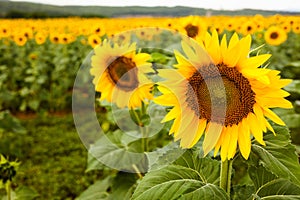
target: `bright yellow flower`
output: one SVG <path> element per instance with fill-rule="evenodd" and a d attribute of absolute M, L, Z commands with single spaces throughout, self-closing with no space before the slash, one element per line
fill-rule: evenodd
<path fill-rule="evenodd" d="M 268 28 L 264 35 L 265 40 L 268 44 L 276 46 L 281 44 L 287 40 L 287 33 L 281 28 L 277 26 L 272 26 Z"/>
<path fill-rule="evenodd" d="M 27 38 L 22 34 L 18 35 L 14 35 L 14 37 L 13 38 L 15 43 L 19 46 L 24 46 L 26 44 L 27 40 Z"/>
<path fill-rule="evenodd" d="M 268 60 L 271 55 L 267 54 L 250 57 L 248 55 L 250 50 L 251 38 L 249 35 L 239 40 L 237 33 L 233 35 L 228 44 L 224 34 L 220 45 L 217 32 L 213 31 L 212 35 L 207 33 L 204 43 L 196 44 L 190 41 L 181 43 L 186 57 L 178 52 L 174 52 L 178 63 L 175 66 L 178 70 L 168 69 L 160 70 L 159 75 L 167 80 L 160 83 L 158 88 L 163 94 L 153 100 L 159 104 L 173 107 L 165 117 L 163 121 L 175 120 L 170 130 L 170 134 L 174 134 L 175 140 L 180 140 L 181 147 L 186 148 L 192 148 L 199 140 L 205 134 L 203 145 L 205 155 L 213 149 L 215 149 L 215 155 L 220 151 L 221 159 L 224 160 L 233 158 L 238 147 L 243 157 L 247 160 L 250 153 L 251 147 L 251 137 L 253 136 L 261 145 L 265 145 L 263 138 L 263 133 L 268 129 L 274 132 L 266 117 L 278 124 L 284 125 L 284 123 L 270 108 L 278 107 L 287 108 L 292 108 L 292 104 L 283 98 L 290 94 L 280 89 L 291 82 L 291 80 L 280 79 L 279 71 L 262 68 L 260 66 Z"/>
<path fill-rule="evenodd" d="M 201 18 L 198 16 L 190 16 L 179 19 L 182 26 L 180 31 L 190 37 L 193 38 L 199 37 L 200 38 L 204 36 L 207 30 L 207 25 L 205 21 Z"/>
<path fill-rule="evenodd" d="M 88 39 L 88 44 L 92 46 L 94 48 L 101 43 L 101 39 L 97 34 L 93 34 L 89 36 Z"/>
<path fill-rule="evenodd" d="M 36 43 L 39 45 L 43 44 L 46 40 L 47 38 L 46 34 L 42 32 L 38 32 L 37 34 L 36 32 L 35 39 Z"/>
<path fill-rule="evenodd" d="M 152 99 L 152 93 L 151 93 L 153 85 L 144 74 L 152 71 L 151 64 L 146 61 L 150 59 L 150 55 L 145 53 L 136 53 L 136 43 L 131 44 L 127 43 L 122 45 L 114 44 L 114 46 L 111 45 L 110 41 L 104 40 L 102 44 L 98 46 L 94 49 L 95 55 L 92 56 L 92 64 L 91 73 L 94 77 L 93 81 L 96 91 L 101 92 L 100 100 L 106 100 L 110 102 L 116 103 L 118 107 L 123 108 L 127 106 L 131 108 L 141 107 L 142 101 Z"/>

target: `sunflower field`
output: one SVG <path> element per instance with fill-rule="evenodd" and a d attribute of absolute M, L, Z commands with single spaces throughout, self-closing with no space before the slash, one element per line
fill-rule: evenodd
<path fill-rule="evenodd" d="M 0 197 L 7 200 L 56 199 L 96 200 L 105 199 L 131 199 L 135 200 L 172 199 L 300 199 L 300 46 L 300 16 L 277 15 L 269 16 L 256 15 L 252 16 L 208 16 L 121 18 L 73 18 L 31 19 L 0 19 Z"/>

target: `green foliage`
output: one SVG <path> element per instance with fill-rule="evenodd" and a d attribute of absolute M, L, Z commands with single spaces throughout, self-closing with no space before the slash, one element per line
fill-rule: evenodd
<path fill-rule="evenodd" d="M 26 133 L 26 129 L 22 126 L 19 120 L 11 115 L 9 111 L 3 111 L 1 112 L 0 113 L 0 134 L 6 132 L 12 132 L 19 133 L 23 134 Z M 1 139 L 1 135 L 0 137 Z"/>
<path fill-rule="evenodd" d="M 277 176 L 283 178 L 290 180 L 296 184 L 300 185 L 300 167 L 298 159 L 296 152 L 295 146 L 290 144 L 290 137 L 288 129 L 285 127 L 281 127 L 275 126 L 276 136 L 269 132 L 265 135 L 264 139 L 266 142 L 266 146 L 264 147 L 257 144 L 256 143 L 252 144 L 252 151 L 250 159 L 255 162 L 257 162 L 262 165 L 271 172 Z"/>
<path fill-rule="evenodd" d="M 9 42 L 9 45 L 5 44 L 4 40 L 0 40 L 0 86 L 1 90 L 0 99 L 0 110 L 8 109 L 13 112 L 22 111 L 37 111 L 46 110 L 51 112 L 59 110 L 70 110 L 73 85 L 77 71 L 86 55 L 91 50 L 91 46 L 85 46 L 80 43 L 80 37 L 77 41 L 66 45 L 52 44 L 48 39 L 44 45 L 37 45 L 34 40 L 28 41 L 25 46 L 21 47 L 17 46 L 14 42 Z"/>
<path fill-rule="evenodd" d="M 113 176 L 109 176 L 102 180 L 97 181 L 81 194 L 76 200 L 95 200 L 93 199 L 102 200 L 129 200 L 132 195 L 133 191 L 135 188 L 136 180 L 137 180 L 135 175 L 133 174 L 120 172 Z"/>
<path fill-rule="evenodd" d="M 24 119 L 20 120 L 21 123 L 27 131 L 27 134 L 23 135 L 7 132 L 5 136 L 0 141 L 0 152 L 7 156 L 12 160 L 17 159 L 21 164 L 13 182 L 19 185 L 28 187 L 39 194 L 39 199 L 61 199 L 68 200 L 73 199 L 78 196 L 90 185 L 96 180 L 101 178 L 103 173 L 97 171 L 85 173 L 87 155 L 87 151 L 82 144 L 74 127 L 72 115 L 66 114 L 55 116 L 41 114 L 33 118 L 28 116 Z"/>
<path fill-rule="evenodd" d="M 200 158 L 198 154 L 190 150 L 185 153 L 177 160 L 172 164 L 161 169 L 149 172 L 138 185 L 133 195 L 132 199 L 200 199 L 228 199 L 226 193 L 216 185 L 218 183 L 219 175 L 219 162 L 213 160 L 208 158 Z"/>

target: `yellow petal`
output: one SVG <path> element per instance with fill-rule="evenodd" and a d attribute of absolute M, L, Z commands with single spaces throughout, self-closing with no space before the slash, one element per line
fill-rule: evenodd
<path fill-rule="evenodd" d="M 258 104 L 254 104 L 253 109 L 254 112 L 256 117 L 257 117 L 258 124 L 263 131 L 264 132 L 266 132 L 266 127 L 264 123 L 264 119 L 265 120 L 263 112 L 261 108 Z"/>
<path fill-rule="evenodd" d="M 242 69 L 243 68 L 256 68 L 260 66 L 268 60 L 271 56 L 271 54 L 262 54 L 264 55 L 260 55 L 252 57 L 251 57 L 242 61 L 243 62 L 239 63 L 239 66 L 238 67 Z"/>
<path fill-rule="evenodd" d="M 235 67 L 240 57 L 240 47 L 238 42 L 235 46 L 229 49 L 228 50 L 224 58 L 223 57 L 223 62 L 229 66 L 227 67 Z"/>
<path fill-rule="evenodd" d="M 239 125 L 239 127 L 238 142 L 240 151 L 243 157 L 247 160 L 249 156 L 251 149 L 250 131 L 246 121 L 245 119 L 245 117 Z"/>
<path fill-rule="evenodd" d="M 175 50 L 174 49 L 174 54 L 176 59 L 178 63 L 179 64 L 175 64 L 174 67 L 178 68 L 182 68 L 183 66 L 183 68 L 188 67 L 190 68 L 194 66 L 193 65 L 192 62 L 188 60 L 182 55 L 181 54 L 179 51 Z"/>
<path fill-rule="evenodd" d="M 230 127 L 228 131 L 230 132 L 231 136 L 231 137 L 228 150 L 228 159 L 229 159 L 233 158 L 236 152 L 238 137 L 238 126 L 236 125 L 232 125 L 234 126 Z"/>
<path fill-rule="evenodd" d="M 222 39 L 221 42 L 220 49 L 221 47 L 221 54 L 223 60 L 224 58 L 227 54 L 227 43 L 226 34 L 224 34 Z"/>
<path fill-rule="evenodd" d="M 231 133 L 226 130 L 228 130 L 227 128 L 223 128 L 222 135 L 224 135 L 224 137 L 221 148 L 221 157 L 222 161 L 225 161 L 227 159 L 228 151 L 229 146 L 231 138 Z"/>
<path fill-rule="evenodd" d="M 167 93 L 169 94 L 164 94 L 160 96 L 155 98 L 153 101 L 158 104 L 160 104 L 166 106 L 173 106 L 177 105 L 177 101 L 176 97 L 171 93 Z"/>
<path fill-rule="evenodd" d="M 232 35 L 232 36 L 229 42 L 228 49 L 229 50 L 236 46 L 238 44 L 239 40 L 239 38 L 236 32 Z"/>
<path fill-rule="evenodd" d="M 246 119 L 252 134 L 255 138 L 260 144 L 265 145 L 265 142 L 263 140 L 263 133 L 260 127 L 257 126 L 258 122 L 256 117 L 253 113 L 249 113 L 248 117 Z"/>
<path fill-rule="evenodd" d="M 208 52 L 213 60 L 215 64 L 217 64 L 221 62 L 221 50 L 220 48 L 218 34 L 216 30 L 215 29 L 212 33 L 211 39 L 210 42 L 206 42 L 208 43 L 207 48 L 206 46 Z M 206 34 L 210 36 L 208 33 Z"/>
<path fill-rule="evenodd" d="M 133 61 L 135 62 L 136 66 L 140 66 L 144 64 L 149 60 L 150 60 L 151 56 L 149 54 L 145 53 L 139 53 L 135 55 Z"/>
<path fill-rule="evenodd" d="M 195 55 L 195 51 L 191 48 L 192 47 L 185 42 L 183 41 L 181 42 L 182 48 L 186 55 L 189 60 L 197 60 L 197 56 Z"/>
<path fill-rule="evenodd" d="M 250 50 L 251 44 L 251 37 L 252 36 L 248 35 L 247 36 L 241 39 L 240 42 L 240 48 L 241 46 L 240 52 L 241 50 L 240 55 L 240 59 L 244 59 L 247 58 Z M 239 61 L 238 64 L 236 65 L 239 65 Z"/>
<path fill-rule="evenodd" d="M 161 122 L 162 123 L 169 121 L 176 118 L 176 116 L 177 118 L 179 114 L 177 113 L 181 113 L 181 110 L 179 106 L 174 106 L 167 114 Z"/>
<path fill-rule="evenodd" d="M 180 115 L 176 118 L 175 118 L 171 128 L 170 127 L 169 135 L 173 134 L 174 132 L 174 134 L 178 131 L 180 124 L 181 120 L 181 116 Z"/>
<path fill-rule="evenodd" d="M 194 116 L 192 120 L 187 127 L 182 131 L 187 135 L 184 135 L 181 139 L 180 146 L 184 148 L 191 148 L 191 143 L 192 143 L 195 136 L 196 136 L 198 127 L 196 126 L 198 126 L 198 122 L 199 120 L 197 116 Z"/>
<path fill-rule="evenodd" d="M 204 156 L 206 156 L 215 146 L 221 134 L 223 127 L 222 125 L 214 122 L 210 122 L 206 129 L 205 134 L 205 136 L 203 144 Z"/>
<path fill-rule="evenodd" d="M 204 119 L 200 119 L 198 123 L 199 123 L 198 126 L 197 132 L 196 135 L 193 140 L 191 144 L 190 143 L 191 147 L 195 145 L 199 140 L 203 134 L 206 127 L 206 122 L 208 121 Z"/>
<path fill-rule="evenodd" d="M 285 124 L 274 112 L 267 108 L 263 108 L 263 111 L 264 115 L 276 123 L 280 125 L 285 126 Z"/>

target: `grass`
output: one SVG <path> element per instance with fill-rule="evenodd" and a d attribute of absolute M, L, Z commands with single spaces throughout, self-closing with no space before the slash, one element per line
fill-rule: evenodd
<path fill-rule="evenodd" d="M 73 123 L 73 119 L 71 114 L 57 116 L 38 116 L 31 119 L 21 119 L 23 126 L 29 131 L 25 134 L 7 133 L 0 139 L 0 153 L 9 156 L 10 160 L 14 159 L 18 159 L 21 163 L 18 173 L 14 180 L 15 186 L 27 186 L 37 191 L 40 196 L 38 199 L 51 199 L 55 200 L 64 199 L 64 200 L 73 199 L 86 189 L 92 183 L 101 176 L 100 172 L 93 172 L 85 173 L 87 155 L 87 151 L 81 142 L 78 136 Z"/>

